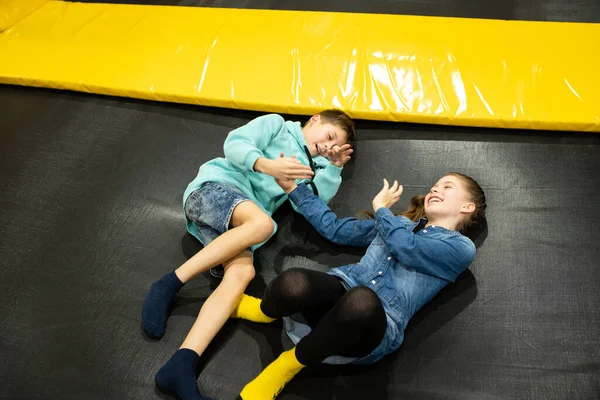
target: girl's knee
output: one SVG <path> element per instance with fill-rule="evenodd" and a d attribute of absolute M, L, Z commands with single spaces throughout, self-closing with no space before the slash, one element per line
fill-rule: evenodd
<path fill-rule="evenodd" d="M 367 287 L 361 286 L 349 289 L 347 293 L 343 297 L 340 304 L 341 312 L 353 319 L 369 318 L 380 310 L 383 310 L 383 306 L 377 294 L 371 289 Z"/>
<path fill-rule="evenodd" d="M 287 299 L 300 298 L 307 296 L 309 288 L 309 283 L 305 271 L 301 268 L 291 268 L 276 277 L 270 286 L 270 291 L 274 297 Z"/>
<path fill-rule="evenodd" d="M 363 301 L 373 301 L 374 299 L 378 299 L 376 292 L 370 288 L 365 286 L 357 286 L 349 289 L 347 292 L 345 297 L 356 299 Z"/>

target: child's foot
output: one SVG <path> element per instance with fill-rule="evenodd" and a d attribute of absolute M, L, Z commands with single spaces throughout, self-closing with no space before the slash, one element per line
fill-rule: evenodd
<path fill-rule="evenodd" d="M 181 288 L 184 284 L 179 279 L 175 273 L 171 272 L 152 284 L 151 288 L 145 300 L 142 311 L 142 325 L 145 333 L 152 338 L 160 338 L 164 335 L 166 327 L 166 323 L 168 316 L 169 307 L 174 296 Z"/>
<path fill-rule="evenodd" d="M 156 386 L 162 391 L 177 396 L 182 400 L 211 400 L 201 395 L 197 387 L 196 377 L 195 373 L 199 358 L 198 354 L 192 350 L 183 348 L 177 351 L 171 358 L 158 372 L 155 377 Z"/>
<path fill-rule="evenodd" d="M 296 359 L 295 352 L 294 348 L 283 353 L 272 363 L 256 378 L 245 386 L 239 396 L 244 400 L 254 400 L 275 399 L 288 382 L 305 367 Z"/>
<path fill-rule="evenodd" d="M 231 316 L 232 318 L 236 318 L 249 320 L 254 322 L 265 323 L 269 323 L 275 321 L 275 319 L 267 316 L 262 311 L 260 307 L 262 300 L 245 294 L 242 294 L 240 301 L 234 310 Z"/>

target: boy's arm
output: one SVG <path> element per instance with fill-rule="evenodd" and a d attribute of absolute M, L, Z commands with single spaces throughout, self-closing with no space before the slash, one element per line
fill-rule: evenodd
<path fill-rule="evenodd" d="M 325 203 L 329 203 L 333 197 L 337 194 L 342 181 L 341 175 L 343 168 L 335 166 L 334 164 L 328 163 L 326 167 L 322 169 L 318 169 L 313 180 L 318 192 L 318 197 L 322 199 Z"/>
<path fill-rule="evenodd" d="M 289 194 L 289 197 L 292 203 L 296 208 L 311 224 L 323 237 L 334 243 L 347 246 L 366 247 L 375 239 L 377 232 L 375 225 L 374 220 L 361 220 L 354 218 L 344 218 L 340 219 L 325 203 L 322 199 L 314 195 L 310 189 L 304 183 L 297 186 L 293 183 L 293 189 L 289 190 L 285 189 Z"/>
<path fill-rule="evenodd" d="M 285 120 L 277 114 L 270 114 L 255 119 L 243 126 L 232 131 L 225 140 L 224 149 L 225 157 L 238 168 L 248 171 L 264 173 L 275 177 L 301 179 L 310 178 L 313 174 L 310 168 L 294 158 L 282 157 L 275 159 L 267 159 L 263 151 L 280 131 L 285 128 Z"/>
<path fill-rule="evenodd" d="M 285 125 L 285 121 L 280 115 L 274 114 L 271 114 L 259 117 L 240 127 L 230 132 L 224 143 L 224 149 L 225 157 L 237 167 L 244 170 L 251 171 L 255 171 L 255 165 L 258 159 L 266 156 L 262 152 L 268 145 L 272 138 L 278 134 Z"/>
<path fill-rule="evenodd" d="M 334 148 L 327 151 L 327 159 L 329 160 L 326 164 L 324 168 L 320 168 L 315 171 L 315 176 L 313 180 L 314 186 L 318 192 L 317 194 L 325 203 L 329 203 L 332 198 L 336 195 L 342 181 L 341 176 L 344 165 L 349 161 L 354 150 L 352 148 L 350 144 L 345 144 L 341 146 L 334 146 Z M 292 207 L 298 212 L 297 208 L 292 201 Z"/>
<path fill-rule="evenodd" d="M 318 192 L 317 196 L 327 204 L 328 204 L 338 191 L 342 181 L 341 176 L 342 168 L 336 166 L 332 164 L 328 164 L 325 168 L 317 170 L 313 182 Z M 307 190 L 314 194 L 314 191 L 308 180 L 303 180 L 297 183 L 307 183 L 308 187 Z M 293 210 L 297 212 L 301 213 L 296 203 L 292 201 L 291 204 Z"/>

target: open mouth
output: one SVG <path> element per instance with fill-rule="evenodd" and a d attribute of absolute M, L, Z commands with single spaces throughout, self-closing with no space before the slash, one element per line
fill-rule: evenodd
<path fill-rule="evenodd" d="M 429 199 L 429 203 L 440 203 L 444 200 L 440 200 L 442 199 L 435 197 L 433 197 Z"/>

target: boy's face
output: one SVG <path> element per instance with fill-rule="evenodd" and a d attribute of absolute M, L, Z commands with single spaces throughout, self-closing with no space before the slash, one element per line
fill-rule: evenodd
<path fill-rule="evenodd" d="M 319 115 L 314 115 L 303 129 L 304 137 L 312 157 L 319 155 L 326 157 L 327 151 L 335 146 L 341 146 L 347 142 L 347 133 L 341 128 L 336 125 L 324 123 Z"/>

